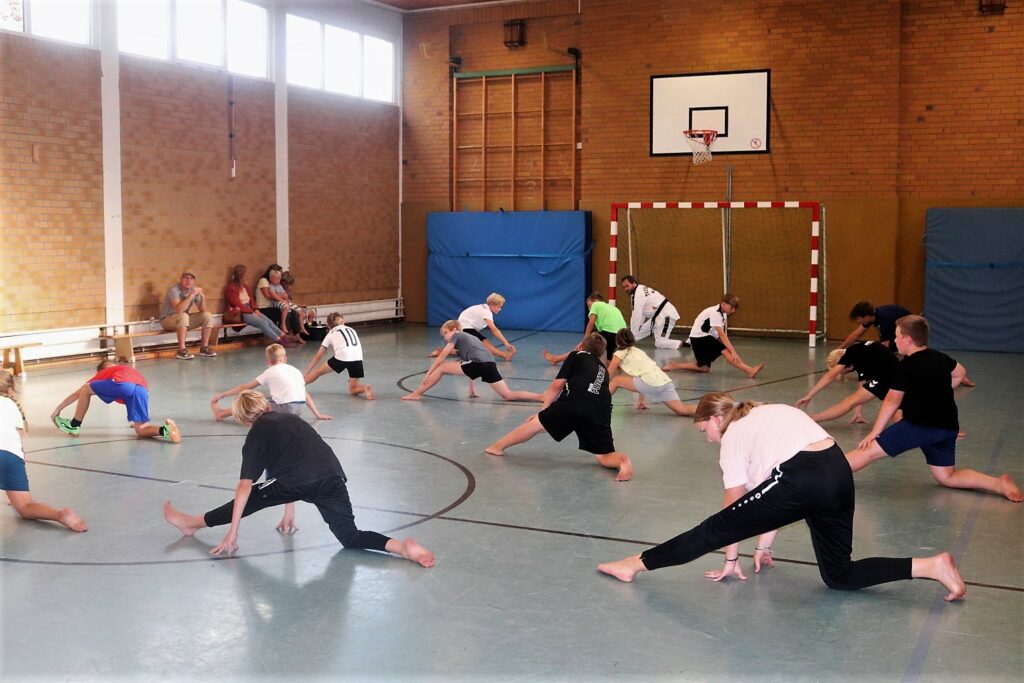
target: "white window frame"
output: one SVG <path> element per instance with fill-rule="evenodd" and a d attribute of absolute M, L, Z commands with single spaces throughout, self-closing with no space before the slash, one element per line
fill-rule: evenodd
<path fill-rule="evenodd" d="M 35 39 L 62 45 L 68 45 L 88 49 L 99 50 L 99 34 L 96 5 L 101 0 L 89 0 L 88 4 L 89 10 L 89 43 L 74 42 L 52 37 L 33 34 L 31 30 L 31 8 L 32 0 L 22 0 L 22 17 L 23 29 L 19 31 L 8 28 L 0 28 L 0 33 L 25 36 Z"/>

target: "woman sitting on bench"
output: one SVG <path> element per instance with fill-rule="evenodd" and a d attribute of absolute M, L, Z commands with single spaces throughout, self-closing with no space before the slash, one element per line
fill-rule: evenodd
<path fill-rule="evenodd" d="M 260 330 L 269 339 L 286 347 L 293 347 L 299 344 L 297 336 L 284 334 L 279 327 L 254 307 L 254 298 L 251 291 L 244 283 L 243 279 L 247 269 L 245 265 L 236 265 L 233 270 L 231 280 L 225 289 L 226 310 L 225 315 L 235 312 L 240 313 L 241 321 Z"/>

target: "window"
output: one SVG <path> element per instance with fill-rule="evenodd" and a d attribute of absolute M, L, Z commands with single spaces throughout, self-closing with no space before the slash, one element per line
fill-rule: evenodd
<path fill-rule="evenodd" d="M 216 66 L 224 66 L 224 21 L 222 0 L 176 0 L 176 31 L 175 55 L 178 59 Z"/>
<path fill-rule="evenodd" d="M 268 14 L 265 8 L 239 0 L 227 0 L 227 65 L 230 72 L 263 78 L 267 78 L 268 46 Z"/>
<path fill-rule="evenodd" d="M 133 2 L 129 0 L 119 0 L 117 7 L 118 43 L 120 51 L 153 58 L 168 59 L 171 30 L 170 5 L 168 0 L 149 0 L 145 2 Z"/>
<path fill-rule="evenodd" d="M 361 59 L 360 34 L 332 26 L 324 26 L 325 90 L 355 96 L 360 96 L 360 65 Z"/>
<path fill-rule="evenodd" d="M 287 83 L 322 89 L 323 58 L 321 25 L 317 22 L 288 14 L 286 21 L 287 45 L 286 57 L 287 61 Z"/>
<path fill-rule="evenodd" d="M 365 98 L 387 102 L 394 102 L 394 48 L 392 43 L 378 38 L 366 36 L 363 42 L 363 94 Z"/>
<path fill-rule="evenodd" d="M 268 12 L 266 8 L 241 0 L 174 0 L 173 14 L 171 0 L 118 0 L 117 15 L 119 48 L 122 52 L 154 58 L 179 60 L 222 68 L 238 74 L 266 78 L 268 73 Z"/>
<path fill-rule="evenodd" d="M 24 12 L 22 0 L 0 0 L 0 29 L 6 29 L 14 31 L 24 31 Z"/>
<path fill-rule="evenodd" d="M 84 45 L 91 45 L 92 23 L 91 0 L 0 0 L 0 28 L 27 33 L 34 35 Z"/>
<path fill-rule="evenodd" d="M 299 85 L 386 102 L 395 102 L 394 68 L 395 64 L 394 43 L 382 39 L 361 35 L 356 32 L 288 14 L 286 19 L 287 31 L 287 80 L 289 84 Z"/>

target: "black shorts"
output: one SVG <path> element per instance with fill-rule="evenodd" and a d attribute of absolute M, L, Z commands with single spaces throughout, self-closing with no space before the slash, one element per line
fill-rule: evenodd
<path fill-rule="evenodd" d="M 351 379 L 360 379 L 364 377 L 363 361 L 341 361 L 333 357 L 327 360 L 327 365 L 337 373 L 341 373 L 347 370 Z"/>
<path fill-rule="evenodd" d="M 865 380 L 862 384 L 863 388 L 880 400 L 884 400 L 890 388 L 888 383 L 877 380 Z"/>
<path fill-rule="evenodd" d="M 567 410 L 556 401 L 538 414 L 538 418 L 545 430 L 558 443 L 574 431 L 578 437 L 579 449 L 598 455 L 605 455 L 615 451 L 612 432 L 609 424 L 598 422 L 590 418 L 573 413 Z"/>
<path fill-rule="evenodd" d="M 709 336 L 690 338 L 690 345 L 695 357 L 696 363 L 699 367 L 710 367 L 713 362 L 719 357 L 726 348 L 719 339 L 709 335 Z"/>
<path fill-rule="evenodd" d="M 482 341 L 486 341 L 486 337 L 479 331 L 475 329 L 471 328 L 466 328 L 461 331 Z"/>
<path fill-rule="evenodd" d="M 491 362 L 470 361 L 461 364 L 461 368 L 464 374 L 471 379 L 482 379 L 483 382 L 490 384 L 502 381 L 502 376 L 498 373 L 496 362 Z"/>
<path fill-rule="evenodd" d="M 611 360 L 616 349 L 616 332 L 598 331 L 601 336 L 606 340 L 606 360 L 611 361 Z"/>

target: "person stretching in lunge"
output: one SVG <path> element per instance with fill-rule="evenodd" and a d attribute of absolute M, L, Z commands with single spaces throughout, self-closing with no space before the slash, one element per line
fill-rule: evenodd
<path fill-rule="evenodd" d="M 575 431 L 579 444 L 579 449 L 592 453 L 599 464 L 606 468 L 619 470 L 615 481 L 629 481 L 634 473 L 630 456 L 615 450 L 611 425 L 612 406 L 607 369 L 601 359 L 605 354 L 605 339 L 594 332 L 583 340 L 578 351 L 571 351 L 548 389 L 544 392 L 545 404 L 543 409 L 524 423 L 486 448 L 485 453 L 502 457 L 508 447 L 522 443 L 545 431 L 559 442 Z"/>
<path fill-rule="evenodd" d="M 332 420 L 332 416 L 320 414 L 306 388 L 306 383 L 302 373 L 296 368 L 287 363 L 287 353 L 284 347 L 279 344 L 272 344 L 265 349 L 267 369 L 255 379 L 215 395 L 210 403 L 215 420 L 220 421 L 231 415 L 232 410 L 218 407 L 218 402 L 225 397 L 237 395 L 243 391 L 250 390 L 263 385 L 267 386 L 270 396 L 270 403 L 274 411 L 285 412 L 300 415 L 307 405 L 315 417 L 320 420 Z"/>
<path fill-rule="evenodd" d="M 606 360 L 610 362 L 615 346 L 615 341 L 618 331 L 627 327 L 625 320 L 620 310 L 614 305 L 606 302 L 604 297 L 599 292 L 592 292 L 586 300 L 588 311 L 588 321 L 583 336 L 584 340 L 594 331 L 605 339 Z M 553 364 L 557 364 L 566 360 L 571 353 L 566 353 L 555 355 L 544 349 L 543 354 L 544 359 Z M 579 344 L 575 350 L 580 350 Z"/>
<path fill-rule="evenodd" d="M 170 418 L 164 419 L 164 426 L 149 425 L 149 397 L 148 384 L 143 376 L 132 367 L 117 364 L 109 359 L 99 363 L 96 374 L 59 404 L 51 415 L 51 419 L 60 431 L 76 437 L 80 435 L 80 427 L 89 408 L 91 398 L 94 394 L 106 403 L 117 402 L 125 405 L 129 422 L 138 436 L 167 440 L 174 443 L 180 443 L 181 435 L 176 423 Z M 60 412 L 66 407 L 77 402 L 75 416 L 69 420 L 60 416 Z"/>
<path fill-rule="evenodd" d="M 755 378 L 764 367 L 765 363 L 752 366 L 745 364 L 729 340 L 726 330 L 726 323 L 728 316 L 734 313 L 739 307 L 739 299 L 735 295 L 727 293 L 723 297 L 720 304 L 703 310 L 695 319 L 689 337 L 690 345 L 694 354 L 695 362 L 671 362 L 662 367 L 664 371 L 685 370 L 704 373 L 710 372 L 712 363 L 721 355 L 732 365 L 743 372 L 751 379 Z"/>
<path fill-rule="evenodd" d="M 494 322 L 494 316 L 500 313 L 506 301 L 502 295 L 497 293 L 491 293 L 484 303 L 471 306 L 462 311 L 458 319 L 464 332 L 478 338 L 492 355 L 508 361 L 516 354 L 516 348 L 506 338 Z M 488 330 L 504 345 L 505 351 L 500 350 L 482 333 Z"/>
<path fill-rule="evenodd" d="M 355 396 L 363 395 L 367 400 L 375 400 L 375 395 L 370 384 L 360 383 L 364 375 L 362 346 L 357 332 L 352 328 L 345 325 L 345 320 L 341 313 L 335 312 L 328 315 L 327 320 L 329 331 L 305 371 L 305 382 L 308 386 L 325 374 L 332 371 L 339 374 L 347 370 L 349 374 L 348 386 L 350 395 Z M 333 356 L 327 360 L 327 364 L 314 371 L 327 349 L 331 349 Z"/>
<path fill-rule="evenodd" d="M 908 450 L 921 448 L 933 476 L 941 485 L 954 488 L 968 488 L 1000 494 L 1014 502 L 1024 501 L 1024 494 L 1008 474 L 993 477 L 971 469 L 955 467 L 955 453 L 959 427 L 957 407 L 953 395 L 953 386 L 958 375 L 962 377 L 965 371 L 953 358 L 927 347 L 929 329 L 927 321 L 922 316 L 908 315 L 896 321 L 895 345 L 904 358 L 899 364 L 872 430 L 849 456 L 854 473 L 886 455 L 894 457 Z M 897 409 L 903 410 L 903 420 L 885 428 Z"/>
<path fill-rule="evenodd" d="M 678 311 L 663 294 L 652 288 L 641 284 L 631 275 L 625 275 L 620 283 L 623 290 L 630 294 L 632 309 L 630 328 L 637 342 L 650 335 L 654 336 L 655 348 L 676 350 L 681 346 L 681 340 L 671 338 L 671 334 L 679 317 Z"/>
<path fill-rule="evenodd" d="M 469 378 L 469 398 L 477 397 L 473 380 L 479 378 L 489 385 L 505 401 L 543 401 L 542 395 L 534 392 L 511 390 L 499 374 L 494 358 L 477 338 L 461 331 L 460 322 L 449 319 L 439 330 L 447 344 L 432 363 L 419 387 L 412 392 L 402 397 L 402 400 L 419 401 L 425 392 L 438 383 L 444 374 L 463 375 Z M 453 350 L 461 360 L 455 361 L 444 361 Z"/>
<path fill-rule="evenodd" d="M 7 370 L 0 370 L 0 490 L 4 491 L 10 503 L 22 519 L 55 521 L 73 531 L 82 532 L 87 530 L 87 524 L 70 508 L 56 509 L 33 499 L 29 491 L 29 484 L 25 465 L 22 434 L 28 430 L 23 412 L 15 397 L 13 376 Z"/>
<path fill-rule="evenodd" d="M 614 394 L 619 387 L 638 394 L 639 398 L 636 408 L 640 410 L 646 409 L 646 400 L 663 403 L 678 416 L 692 416 L 696 407 L 682 403 L 671 380 L 647 354 L 636 346 L 636 340 L 631 330 L 624 328 L 617 333 L 616 338 L 617 349 L 608 367 L 608 373 L 612 377 L 609 387 L 610 394 Z M 621 370 L 622 374 L 616 374 L 616 370 Z"/>
<path fill-rule="evenodd" d="M 373 550 L 395 554 L 426 567 L 433 567 L 435 560 L 433 554 L 410 537 L 401 541 L 370 531 L 361 531 L 356 526 L 346 483 L 347 478 L 335 454 L 313 427 L 296 415 L 271 411 L 267 399 L 259 392 L 248 390 L 238 394 L 232 405 L 232 413 L 240 424 L 250 427 L 242 449 L 242 465 L 234 499 L 202 515 L 189 515 L 175 509 L 169 500 L 164 505 L 164 518 L 188 537 L 203 528 L 230 524 L 229 530 L 221 542 L 209 552 L 214 555 L 233 554 L 238 548 L 237 537 L 241 519 L 264 508 L 291 503 L 301 500 L 315 505 L 332 532 L 345 548 Z M 265 470 L 268 478 L 254 488 L 254 483 Z M 281 530 L 291 532 L 293 526 Z"/>
<path fill-rule="evenodd" d="M 854 590 L 892 581 L 927 578 L 940 582 L 947 590 L 946 601 L 963 599 L 967 589 L 948 551 L 926 558 L 869 558 L 851 561 L 855 490 L 850 464 L 834 440 L 802 411 L 783 404 L 766 405 L 736 400 L 725 392 L 704 394 L 693 416 L 697 429 L 706 434 L 708 441 L 720 444 L 719 460 L 725 489 L 723 509 L 692 529 L 643 553 L 597 566 L 598 570 L 628 583 L 640 572 L 688 563 L 720 548 L 726 549 L 723 569 L 704 572 L 706 577 L 718 582 L 731 575 L 747 580 L 739 563 L 739 542 L 759 535 L 754 557 L 755 572 L 773 565 L 770 548 L 779 528 L 804 519 L 809 528 L 821 578 L 830 589 Z"/>

